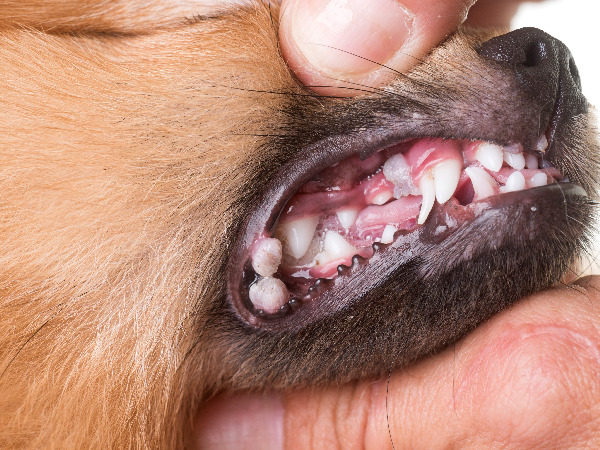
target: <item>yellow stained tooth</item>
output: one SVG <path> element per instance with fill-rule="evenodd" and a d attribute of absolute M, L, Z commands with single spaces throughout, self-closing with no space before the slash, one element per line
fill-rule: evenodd
<path fill-rule="evenodd" d="M 249 297 L 255 308 L 263 310 L 268 313 L 273 313 L 278 311 L 280 307 L 284 305 L 288 301 L 289 295 L 287 288 L 283 282 L 276 278 L 266 277 L 260 279 L 249 287 Z"/>
<path fill-rule="evenodd" d="M 434 180 L 431 172 L 427 172 L 429 173 L 424 174 L 419 184 L 422 194 L 422 202 L 420 212 L 418 219 L 418 224 L 420 225 L 424 224 L 430 213 L 433 207 L 435 201 L 436 193 L 436 188 Z"/>
<path fill-rule="evenodd" d="M 446 202 L 453 196 L 459 181 L 462 168 L 462 162 L 453 159 L 449 159 L 439 163 L 433 167 L 432 172 L 433 178 L 435 182 L 435 195 L 437 200 L 440 204 L 444 204 Z"/>

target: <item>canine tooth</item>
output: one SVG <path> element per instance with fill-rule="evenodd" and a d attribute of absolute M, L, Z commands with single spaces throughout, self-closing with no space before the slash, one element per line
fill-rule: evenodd
<path fill-rule="evenodd" d="M 526 186 L 525 178 L 521 172 L 515 171 L 510 175 L 506 181 L 505 188 L 504 186 L 503 192 L 511 192 L 515 191 L 524 190 Z"/>
<path fill-rule="evenodd" d="M 383 231 L 380 242 L 384 244 L 388 244 L 392 242 L 393 242 L 394 235 L 397 230 L 397 228 L 392 225 L 387 224 L 389 225 L 386 225 Z"/>
<path fill-rule="evenodd" d="M 274 313 L 287 302 L 289 295 L 287 288 L 283 282 L 277 278 L 265 277 L 260 279 L 249 287 L 249 297 L 255 308 L 263 310 L 268 313 Z"/>
<path fill-rule="evenodd" d="M 476 159 L 488 170 L 496 172 L 500 170 L 502 166 L 503 160 L 503 152 L 501 147 L 497 145 L 485 142 L 484 142 L 479 145 L 476 154 Z"/>
<path fill-rule="evenodd" d="M 548 147 L 548 141 L 545 134 L 542 134 L 536 143 L 536 147 L 535 149 L 539 152 L 544 153 Z"/>
<path fill-rule="evenodd" d="M 530 187 L 537 187 L 544 186 L 548 184 L 548 179 L 546 174 L 542 172 L 541 172 L 534 175 L 529 179 L 529 183 L 528 183 Z"/>
<path fill-rule="evenodd" d="M 289 221 L 280 225 L 281 228 L 285 237 L 285 242 L 286 252 L 298 259 L 302 258 L 308 250 L 319 222 L 319 216 L 309 216 L 303 218 Z"/>
<path fill-rule="evenodd" d="M 373 198 L 371 203 L 375 205 L 383 205 L 393 197 L 393 193 L 390 191 L 384 191 L 378 194 Z"/>
<path fill-rule="evenodd" d="M 271 276 L 277 271 L 282 259 L 282 244 L 278 239 L 270 238 L 266 238 L 259 241 L 252 257 L 252 265 L 257 274 L 264 276 Z"/>
<path fill-rule="evenodd" d="M 437 201 L 441 204 L 443 204 L 451 198 L 455 191 L 459 181 L 462 168 L 462 165 L 460 161 L 448 159 L 439 163 L 432 169 L 432 173 L 435 184 L 435 193 Z"/>
<path fill-rule="evenodd" d="M 327 259 L 332 260 L 343 258 L 350 257 L 357 253 L 357 249 L 349 243 L 345 238 L 335 231 L 328 231 L 325 236 L 323 247 L 324 251 L 326 254 Z"/>
<path fill-rule="evenodd" d="M 403 155 L 401 153 L 390 156 L 383 166 L 383 173 L 386 179 L 393 183 L 395 185 L 394 196 L 398 198 L 402 196 L 413 195 L 420 195 L 418 188 L 414 185 L 410 166 Z"/>
<path fill-rule="evenodd" d="M 525 168 L 526 163 L 525 158 L 523 153 L 514 153 L 504 152 L 504 161 L 511 167 L 517 170 L 521 170 Z"/>
<path fill-rule="evenodd" d="M 497 185 L 495 181 L 486 171 L 481 168 L 477 167 L 469 167 L 465 169 L 465 171 L 471 180 L 475 193 L 475 198 L 478 200 L 488 197 L 495 194 L 495 188 Z"/>
<path fill-rule="evenodd" d="M 351 227 L 355 222 L 359 212 L 359 210 L 355 208 L 347 208 L 345 209 L 341 209 L 336 212 L 339 221 L 342 226 L 347 229 Z"/>
<path fill-rule="evenodd" d="M 418 224 L 420 225 L 424 224 L 430 213 L 433 207 L 435 200 L 436 192 L 436 188 L 434 180 L 430 172 L 424 174 L 424 175 L 419 184 L 422 194 L 422 202 L 420 212 L 418 219 Z"/>
<path fill-rule="evenodd" d="M 530 154 L 526 154 L 525 157 L 525 165 L 527 169 L 538 169 L 538 158 L 534 155 Z"/>

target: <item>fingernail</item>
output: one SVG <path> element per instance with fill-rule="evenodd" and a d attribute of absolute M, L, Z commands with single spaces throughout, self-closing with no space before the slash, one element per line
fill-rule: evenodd
<path fill-rule="evenodd" d="M 283 407 L 280 397 L 275 394 L 239 394 L 231 397 L 219 397 L 207 403 L 201 410 L 196 419 L 196 426 L 194 432 L 196 437 L 195 441 L 197 449 L 208 450 L 216 449 L 223 450 L 242 450 L 246 449 L 259 450 L 272 450 L 283 449 Z"/>
<path fill-rule="evenodd" d="M 412 31 L 413 15 L 395 0 L 297 0 L 291 7 L 291 31 L 296 44 L 307 61 L 323 73 L 331 75 L 360 74 L 372 71 L 384 64 L 403 46 Z"/>

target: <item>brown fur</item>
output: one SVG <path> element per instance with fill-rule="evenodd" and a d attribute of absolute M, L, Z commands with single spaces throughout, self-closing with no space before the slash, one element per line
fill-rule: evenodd
<path fill-rule="evenodd" d="M 273 10 L 261 4 L 213 19 L 180 20 L 187 12 L 157 0 L 148 8 L 140 8 L 135 2 L 15 1 L 0 5 L 0 193 L 0 425 L 0 446 L 34 448 L 181 448 L 199 403 L 219 389 L 236 386 L 231 367 L 224 367 L 219 359 L 228 349 L 217 351 L 208 342 L 198 341 L 198 328 L 214 299 L 221 296 L 223 271 L 232 232 L 240 221 L 236 202 L 264 168 L 283 156 L 265 150 L 265 142 L 289 119 L 282 105 L 295 95 L 306 95 L 279 56 Z M 471 48 L 463 42 L 452 47 L 456 60 L 473 56 Z M 342 104 L 343 100 L 316 100 L 311 106 Z M 448 60 L 442 48 L 432 62 Z M 252 368 L 239 367 L 239 373 L 247 374 Z M 425 69 L 419 77 L 435 77 Z"/>

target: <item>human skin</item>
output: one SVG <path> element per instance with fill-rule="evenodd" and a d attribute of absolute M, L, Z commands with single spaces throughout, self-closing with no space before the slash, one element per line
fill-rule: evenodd
<path fill-rule="evenodd" d="M 284 395 L 272 394 L 215 399 L 199 417 L 198 435 L 201 448 L 282 448 L 295 449 L 318 448 L 480 448 L 513 446 L 517 448 L 599 446 L 600 439 L 600 276 L 589 277 L 530 296 L 487 322 L 453 346 L 402 371 L 395 371 L 388 377 L 317 390 L 305 390 Z M 395 72 L 407 71 L 465 20 L 473 0 L 404 0 L 399 11 L 398 2 L 373 1 L 365 8 L 367 2 L 356 0 L 360 13 L 339 26 L 337 32 L 304 24 L 323 12 L 325 1 L 307 0 L 289 0 L 282 3 L 280 38 L 282 51 L 300 81 L 323 95 L 351 96 L 361 94 L 361 86 L 377 87 L 385 84 Z M 520 1 L 481 0 L 469 13 L 468 24 L 507 27 Z M 369 22 L 387 22 L 393 32 L 368 39 Z M 392 25 L 400 20 L 409 24 L 411 32 L 399 31 Z M 303 34 L 294 28 L 310 30 Z"/>

